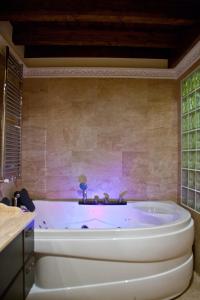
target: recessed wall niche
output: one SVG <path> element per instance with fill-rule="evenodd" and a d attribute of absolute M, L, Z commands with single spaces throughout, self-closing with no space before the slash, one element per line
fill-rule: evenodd
<path fill-rule="evenodd" d="M 182 80 L 181 89 L 181 201 L 183 205 L 187 206 L 196 211 L 200 213 L 200 67 L 199 67 Z"/>

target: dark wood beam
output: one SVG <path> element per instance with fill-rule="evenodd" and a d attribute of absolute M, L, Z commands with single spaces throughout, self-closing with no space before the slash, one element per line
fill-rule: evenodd
<path fill-rule="evenodd" d="M 171 53 L 170 49 L 165 49 L 143 48 L 119 47 L 98 47 L 94 46 L 92 47 L 84 46 L 78 47 L 80 46 L 26 46 L 25 49 L 25 58 L 29 58 L 64 57 L 90 57 L 94 58 L 95 57 L 100 58 L 98 57 L 109 58 L 146 58 L 167 59 L 170 57 Z"/>
<path fill-rule="evenodd" d="M 80 25 L 77 29 L 68 28 L 66 24 L 63 26 L 53 24 L 38 26 L 35 24 L 31 25 L 27 24 L 24 26 L 14 26 L 13 35 L 13 42 L 17 45 L 60 45 L 83 46 L 119 46 L 130 47 L 165 48 L 176 48 L 181 41 L 178 40 L 176 32 L 165 32 L 165 34 L 161 31 L 157 30 L 152 32 L 144 31 L 137 31 L 124 29 L 118 30 L 108 30 L 83 29 L 82 29 Z"/>
<path fill-rule="evenodd" d="M 121 12 L 122 15 L 125 12 L 147 12 L 151 13 L 156 12 L 174 15 L 178 16 L 182 15 L 190 18 L 194 18 L 194 15 L 198 16 L 198 12 L 194 11 L 199 8 L 199 0 L 169 0 L 165 1 L 161 0 L 119 0 L 77 0 L 57 0 L 59 1 L 51 0 L 9 0 L 0 0 L 0 6 L 1 10 L 6 11 L 22 10 L 27 11 L 35 10 L 42 11 L 51 11 L 80 12 L 86 12 L 84 13 L 92 12 L 92 14 L 106 12 Z"/>
<path fill-rule="evenodd" d="M 193 30 L 189 29 L 183 32 L 182 35 L 185 38 L 183 39 L 182 37 L 183 42 L 182 45 L 181 45 L 175 49 L 173 49 L 173 55 L 170 57 L 169 58 L 168 66 L 171 68 L 175 67 L 184 57 L 195 45 L 197 43 L 200 41 L 200 35 L 199 30 L 197 27 L 196 29 L 194 28 Z"/>
<path fill-rule="evenodd" d="M 177 26 L 179 25 L 184 26 L 193 25 L 199 22 L 199 18 L 195 17 L 195 19 L 190 18 L 178 17 L 172 16 L 172 17 L 161 14 L 137 13 L 127 13 L 123 14 L 111 12 L 98 14 L 99 13 L 79 13 L 81 12 L 74 13 L 70 13 L 67 11 L 41 11 L 35 10 L 27 11 L 19 10 L 10 11 L 0 11 L 0 21 L 23 22 L 91 22 L 112 23 L 116 23 L 120 22 L 132 24 L 149 24 L 164 25 Z"/>
<path fill-rule="evenodd" d="M 13 29 L 16 31 L 22 31 L 25 29 L 28 31 L 37 30 L 37 32 L 51 30 L 56 30 L 61 31 L 72 30 L 77 31 L 82 30 L 86 30 L 91 31 L 89 30 L 116 31 L 122 31 L 124 30 L 129 32 L 131 31 L 148 32 L 153 33 L 151 32 L 169 33 L 177 34 L 183 30 L 183 28 L 187 28 L 190 27 L 194 28 L 194 26 L 184 26 L 179 25 L 175 26 L 166 25 L 162 25 L 152 24 L 146 24 L 142 23 L 140 24 L 130 23 L 126 23 L 122 22 L 120 18 L 119 18 L 118 22 L 80 22 L 76 21 L 64 22 L 12 22 Z"/>
<path fill-rule="evenodd" d="M 10 21 L 13 26 L 13 42 L 18 45 L 25 45 L 25 56 L 34 57 L 122 57 L 168 58 L 170 62 L 170 66 L 174 66 L 183 56 L 199 37 L 200 21 L 199 15 L 200 7 L 200 0 L 118 0 L 40 0 L 0 0 L 0 20 Z"/>
<path fill-rule="evenodd" d="M 50 0 L 0 0 L 0 20 L 6 20 L 22 22 L 29 21 L 44 21 L 50 21 L 69 22 L 67 21 L 92 22 L 96 21 L 101 22 L 118 22 L 120 17 L 123 22 L 155 24 L 169 24 L 176 25 L 193 24 L 199 20 L 199 13 L 200 5 L 199 0 L 169 0 L 165 1 L 155 0 L 100 0 L 95 0 L 58 0 L 60 1 Z"/>

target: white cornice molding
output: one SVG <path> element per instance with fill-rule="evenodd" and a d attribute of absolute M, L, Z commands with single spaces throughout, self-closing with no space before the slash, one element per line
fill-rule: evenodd
<path fill-rule="evenodd" d="M 181 61 L 175 68 L 177 76 L 178 79 L 182 74 L 183 74 L 194 64 L 200 59 L 200 40 L 184 57 Z"/>
<path fill-rule="evenodd" d="M 24 66 L 24 77 L 27 78 L 48 78 L 65 77 L 78 78 L 82 77 L 100 78 L 148 78 L 173 79 L 177 79 L 185 72 L 195 63 L 200 59 L 200 40 L 191 50 L 181 61 L 175 68 L 166 69 L 154 68 L 123 68 L 115 67 L 117 68 L 105 67 L 41 67 L 43 68 L 37 67 L 32 68 Z"/>
<path fill-rule="evenodd" d="M 47 68 L 24 68 L 24 77 L 54 77 L 67 77 L 76 78 L 80 77 L 107 78 L 163 78 L 172 79 L 170 78 L 176 79 L 176 72 L 172 69 L 162 69 L 140 68 L 129 68 L 93 67 L 51 67 Z"/>

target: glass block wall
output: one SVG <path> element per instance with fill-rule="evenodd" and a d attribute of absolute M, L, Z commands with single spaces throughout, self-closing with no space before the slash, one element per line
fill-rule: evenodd
<path fill-rule="evenodd" d="M 199 68 L 182 81 L 181 88 L 181 104 L 182 102 L 181 117 L 181 182 L 181 200 L 182 204 L 188 206 L 194 210 L 200 213 L 200 68 Z"/>

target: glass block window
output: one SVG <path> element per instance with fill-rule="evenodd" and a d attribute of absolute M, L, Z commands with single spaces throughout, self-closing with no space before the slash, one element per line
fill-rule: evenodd
<path fill-rule="evenodd" d="M 196 211 L 200 213 L 200 68 L 199 68 L 182 81 L 181 86 L 181 201 L 183 205 L 187 206 Z"/>

